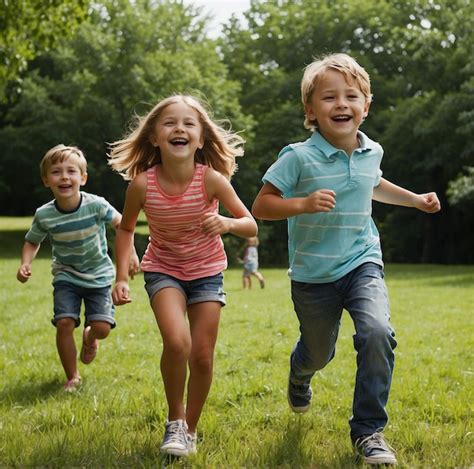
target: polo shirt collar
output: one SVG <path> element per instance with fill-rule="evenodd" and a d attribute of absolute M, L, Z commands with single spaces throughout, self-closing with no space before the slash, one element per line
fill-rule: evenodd
<path fill-rule="evenodd" d="M 318 148 L 328 158 L 335 154 L 339 153 L 341 150 L 337 148 L 332 145 L 318 132 L 314 131 L 310 139 L 310 143 Z M 361 145 L 355 151 L 359 153 L 372 150 L 373 148 L 372 141 L 362 132 L 358 130 L 358 139 Z"/>

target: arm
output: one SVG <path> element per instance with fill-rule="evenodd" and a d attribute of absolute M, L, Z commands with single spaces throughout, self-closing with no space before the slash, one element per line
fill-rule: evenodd
<path fill-rule="evenodd" d="M 133 254 L 134 246 L 134 232 L 138 216 L 143 204 L 146 190 L 146 173 L 141 173 L 132 181 L 127 190 L 125 204 L 120 225 L 118 229 L 115 241 L 116 275 L 116 282 L 112 294 L 113 300 L 115 305 L 121 305 L 132 302 L 129 296 L 129 288 L 128 284 L 130 259 Z"/>
<path fill-rule="evenodd" d="M 131 255 L 129 262 L 128 273 L 131 279 L 133 279 L 135 274 L 139 271 L 139 263 L 140 265 L 139 259 L 133 242 L 133 247 Z M 121 223 L 122 217 L 120 214 L 116 214 L 111 223 L 117 235 Z"/>
<path fill-rule="evenodd" d="M 40 248 L 40 244 L 35 244 L 25 240 L 22 250 L 21 259 L 21 263 L 20 267 L 17 272 L 17 280 L 23 283 L 27 282 L 31 276 L 31 266 L 32 262 L 35 258 Z"/>
<path fill-rule="evenodd" d="M 335 207 L 335 192 L 328 189 L 323 189 L 314 192 L 305 197 L 297 197 L 284 199 L 280 190 L 270 183 L 265 183 L 255 199 L 252 208 L 253 215 L 257 218 L 265 220 L 281 220 L 289 217 L 306 213 L 329 212 Z"/>
<path fill-rule="evenodd" d="M 233 218 L 225 217 L 221 215 L 209 213 L 204 215 L 201 221 L 201 228 L 203 232 L 210 236 L 214 236 L 229 233 L 242 237 L 251 237 L 256 235 L 258 230 L 257 225 L 250 212 L 239 198 L 229 181 L 219 173 L 211 169 L 207 169 L 205 175 L 206 190 L 210 200 L 217 198 L 228 211 L 232 214 Z"/>
<path fill-rule="evenodd" d="M 373 195 L 373 200 L 384 203 L 408 207 L 413 207 L 427 213 L 433 213 L 438 212 L 441 208 L 439 200 L 436 193 L 432 192 L 423 194 L 417 194 L 396 185 L 383 178 L 381 178 L 380 184 L 374 188 Z"/>

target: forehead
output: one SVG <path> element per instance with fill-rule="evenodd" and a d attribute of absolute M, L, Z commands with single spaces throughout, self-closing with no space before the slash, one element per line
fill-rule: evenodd
<path fill-rule="evenodd" d="M 76 154 L 72 154 L 64 157 L 59 157 L 55 158 L 50 161 L 49 170 L 53 168 L 64 167 L 76 167 L 80 169 L 84 165 L 81 157 Z"/>
<path fill-rule="evenodd" d="M 168 117 L 186 117 L 193 118 L 199 121 L 199 115 L 198 111 L 183 101 L 179 101 L 169 105 L 164 108 L 160 114 L 160 120 Z"/>
<path fill-rule="evenodd" d="M 339 70 L 328 68 L 317 78 L 316 83 L 316 89 L 321 89 L 342 88 L 355 88 L 359 90 L 361 89 L 356 79 L 349 74 L 345 74 Z"/>

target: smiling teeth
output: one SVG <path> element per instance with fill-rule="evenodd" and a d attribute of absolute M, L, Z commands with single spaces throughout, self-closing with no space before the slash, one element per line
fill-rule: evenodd
<path fill-rule="evenodd" d="M 187 140 L 186 139 L 182 139 L 178 138 L 179 139 L 174 139 L 170 142 L 174 144 L 176 143 L 179 144 L 187 144 Z"/>

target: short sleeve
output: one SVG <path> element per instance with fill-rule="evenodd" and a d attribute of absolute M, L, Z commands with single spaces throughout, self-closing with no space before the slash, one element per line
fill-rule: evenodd
<path fill-rule="evenodd" d="M 383 173 L 381 169 L 379 167 L 377 174 L 374 184 L 374 187 L 377 187 L 380 183 Z"/>
<path fill-rule="evenodd" d="M 99 220 L 110 224 L 113 220 L 115 218 L 121 214 L 104 198 L 98 197 L 96 202 L 98 206 Z"/>
<path fill-rule="evenodd" d="M 284 196 L 290 196 L 299 181 L 301 171 L 299 163 L 299 159 L 295 151 L 289 145 L 281 150 L 278 156 L 278 160 L 272 164 L 265 174 L 262 179 L 263 182 L 271 184 L 281 191 Z"/>
<path fill-rule="evenodd" d="M 38 211 L 35 214 L 32 224 L 29 230 L 25 236 L 25 240 L 31 243 L 36 244 L 40 244 L 44 240 L 47 235 L 47 230 L 43 228 L 40 221 Z"/>

